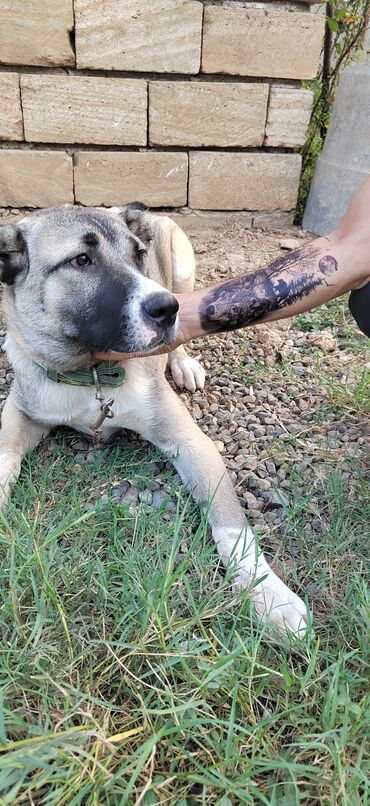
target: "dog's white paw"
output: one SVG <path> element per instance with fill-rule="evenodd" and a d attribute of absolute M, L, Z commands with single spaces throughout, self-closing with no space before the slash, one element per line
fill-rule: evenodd
<path fill-rule="evenodd" d="M 0 512 L 4 510 L 5 510 L 8 501 L 10 489 L 9 490 L 9 485 L 6 485 L 1 483 L 1 476 L 0 479 Z"/>
<path fill-rule="evenodd" d="M 252 597 L 257 613 L 262 620 L 267 621 L 284 632 L 293 633 L 297 638 L 302 638 L 306 635 L 308 615 L 306 607 L 303 601 L 292 591 L 270 570 L 267 579 L 255 588 L 252 592 Z"/>
<path fill-rule="evenodd" d="M 306 606 L 302 600 L 281 581 L 273 571 L 269 570 L 266 578 L 251 590 L 251 597 L 254 603 L 256 611 L 261 620 L 272 624 L 282 632 L 293 634 L 300 639 L 304 637 L 307 631 L 308 615 Z M 241 579 L 239 573 L 237 583 L 246 588 L 246 582 Z"/>
<path fill-rule="evenodd" d="M 197 360 L 192 358 L 186 354 L 177 354 L 175 351 L 170 357 L 170 366 L 173 379 L 177 387 L 181 389 L 184 388 L 192 392 L 203 389 L 205 381 L 205 372 L 202 366 Z"/>
<path fill-rule="evenodd" d="M 5 509 L 9 499 L 12 487 L 20 471 L 19 462 L 9 460 L 1 454 L 0 459 L 0 511 Z"/>

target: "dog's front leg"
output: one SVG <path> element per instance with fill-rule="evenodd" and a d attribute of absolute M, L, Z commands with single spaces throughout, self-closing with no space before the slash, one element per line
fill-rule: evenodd
<path fill-rule="evenodd" d="M 307 617 L 306 607 L 299 597 L 288 588 L 269 567 L 246 520 L 222 460 L 214 444 L 196 425 L 179 399 L 169 387 L 157 400 L 157 416 L 154 420 L 150 432 L 145 435 L 171 458 L 181 478 L 191 490 L 195 499 L 207 507 L 207 514 L 218 550 L 224 564 L 234 563 L 236 570 L 236 583 L 242 587 L 251 587 L 251 596 L 260 617 L 273 623 L 283 630 L 293 632 L 301 638 L 305 632 Z"/>
<path fill-rule="evenodd" d="M 0 434 L 0 510 L 4 508 L 10 493 L 11 488 L 14 482 L 19 475 L 23 456 L 30 450 L 37 446 L 43 436 L 51 430 L 34 422 L 18 408 L 11 391 L 3 408 Z"/>
<path fill-rule="evenodd" d="M 195 269 L 195 262 L 193 249 L 186 235 L 175 223 L 170 221 L 171 239 L 172 277 L 172 289 L 174 293 L 189 293 L 194 289 Z M 178 388 L 185 388 L 193 392 L 197 389 L 204 389 L 205 373 L 201 364 L 195 359 L 188 355 L 186 348 L 182 345 L 169 354 L 169 361 L 172 377 Z"/>

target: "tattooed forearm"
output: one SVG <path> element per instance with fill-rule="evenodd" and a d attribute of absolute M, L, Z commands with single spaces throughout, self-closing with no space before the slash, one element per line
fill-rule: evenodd
<path fill-rule="evenodd" d="M 338 270 L 336 258 L 328 254 L 320 257 L 322 250 L 314 247 L 296 251 L 277 259 L 267 267 L 250 274 L 230 280 L 209 292 L 202 300 L 199 311 L 201 323 L 204 331 L 212 332 L 232 330 L 252 324 L 273 311 L 290 306 L 312 293 L 315 289 L 324 284 L 329 285 L 328 278 Z"/>

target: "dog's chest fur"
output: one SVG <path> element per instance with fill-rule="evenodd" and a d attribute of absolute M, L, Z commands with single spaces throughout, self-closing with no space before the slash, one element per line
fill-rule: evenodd
<path fill-rule="evenodd" d="M 95 386 L 79 386 L 57 383 L 49 379 L 42 373 L 36 368 L 34 372 L 16 375 L 14 390 L 18 404 L 28 416 L 50 428 L 60 425 L 65 425 L 93 436 L 95 423 L 100 413 L 100 403 L 96 396 Z M 112 409 L 114 415 L 113 419 L 106 419 L 102 426 L 103 440 L 108 438 L 118 429 L 125 428 L 136 431 L 145 431 L 147 425 L 154 413 L 156 396 L 155 390 L 164 380 L 163 372 L 152 373 L 148 372 L 147 361 L 158 363 L 158 359 L 137 359 L 125 362 L 126 376 L 124 383 L 118 387 L 101 387 L 105 399 L 114 398 Z M 163 359 L 159 358 L 159 362 L 163 365 Z"/>

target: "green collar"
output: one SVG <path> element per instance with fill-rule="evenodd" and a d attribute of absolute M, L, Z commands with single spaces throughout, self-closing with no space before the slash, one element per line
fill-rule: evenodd
<path fill-rule="evenodd" d="M 113 364 L 109 362 L 100 362 L 93 367 L 79 371 L 72 371 L 61 373 L 53 369 L 48 368 L 38 362 L 34 362 L 40 367 L 45 370 L 48 378 L 54 382 L 80 386 L 97 386 L 97 384 L 103 386 L 118 387 L 124 383 L 126 373 L 124 368 L 119 364 Z"/>

